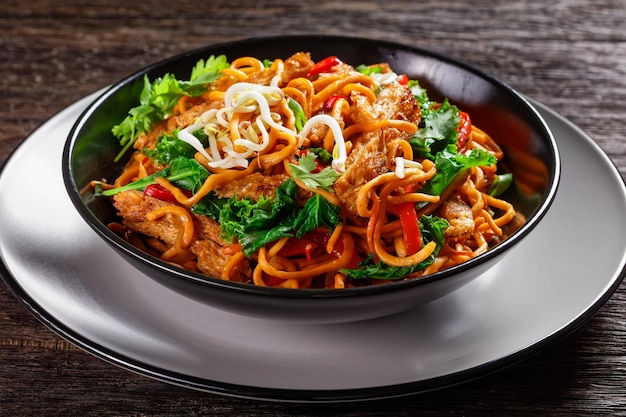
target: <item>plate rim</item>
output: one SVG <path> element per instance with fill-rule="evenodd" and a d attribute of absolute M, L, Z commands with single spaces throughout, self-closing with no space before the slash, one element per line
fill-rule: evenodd
<path fill-rule="evenodd" d="M 410 382 L 372 387 L 323 390 L 317 389 L 297 389 L 271 388 L 236 384 L 187 375 L 158 366 L 147 364 L 136 358 L 131 358 L 90 340 L 65 324 L 41 306 L 19 283 L 11 273 L 0 250 L 0 276 L 14 296 L 43 324 L 58 335 L 69 341 L 84 351 L 104 361 L 137 374 L 167 383 L 204 392 L 234 397 L 281 402 L 316 403 L 326 403 L 367 401 L 405 396 L 437 390 L 456 385 L 494 373 L 520 362 L 559 341 L 579 328 L 593 316 L 613 294 L 620 285 L 626 275 L 626 264 L 621 264 L 621 270 L 616 271 L 613 282 L 580 314 L 564 326 L 549 334 L 539 341 L 500 358 L 450 374 Z M 554 116 L 559 123 L 563 123 L 578 133 L 596 147 L 613 169 L 613 174 L 619 173 L 615 165 L 602 149 L 584 132 L 570 121 L 535 100 L 529 100 L 541 111 Z M 65 108 L 39 127 L 14 150 L 0 169 L 0 176 L 4 173 L 4 169 L 13 158 L 19 149 L 48 123 L 62 116 L 76 111 L 93 99 L 94 93 Z M 626 186 L 623 177 L 621 182 Z"/>

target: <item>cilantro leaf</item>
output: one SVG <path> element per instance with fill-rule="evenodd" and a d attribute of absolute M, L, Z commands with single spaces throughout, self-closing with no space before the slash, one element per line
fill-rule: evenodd
<path fill-rule="evenodd" d="M 435 108 L 429 107 L 422 112 L 422 121 L 418 130 L 410 141 L 411 146 L 416 154 L 427 158 L 432 159 L 435 154 L 450 145 L 456 145 L 458 137 L 458 128 L 461 121 L 458 108 L 445 100 L 440 106 Z"/>
<path fill-rule="evenodd" d="M 333 158 L 330 152 L 323 148 L 308 148 L 307 151 L 309 153 L 313 153 L 318 156 L 317 157 L 320 162 L 325 165 L 328 165 L 332 163 Z"/>
<path fill-rule="evenodd" d="M 198 96 L 202 94 L 207 90 L 206 85 L 216 81 L 221 75 L 221 71 L 229 66 L 225 55 L 221 55 L 216 57 L 212 55 L 205 61 L 201 59 L 196 64 L 192 70 L 189 82 L 183 81 L 179 82 L 182 90 L 189 96 Z"/>
<path fill-rule="evenodd" d="M 186 142 L 178 139 L 178 133 L 181 129 L 177 129 L 170 133 L 163 133 L 157 140 L 154 149 L 143 148 L 142 153 L 158 164 L 163 165 L 171 163 L 171 161 L 180 156 L 193 159 L 196 152 L 197 152 L 195 148 Z M 206 148 L 208 145 L 208 139 L 206 134 L 200 129 L 192 133 L 194 134 Z"/>
<path fill-rule="evenodd" d="M 192 146 L 185 142 L 178 139 L 177 135 L 180 129 L 177 129 L 170 133 L 163 133 L 157 140 L 153 149 L 143 149 L 142 153 L 158 164 L 163 165 L 168 164 L 177 157 L 182 156 L 189 158 L 192 158 L 196 151 Z"/>
<path fill-rule="evenodd" d="M 290 171 L 292 177 L 301 181 L 309 188 L 313 190 L 317 189 L 319 187 L 328 191 L 332 191 L 332 186 L 340 175 L 334 169 L 327 167 L 318 172 L 313 172 L 318 169 L 317 161 L 317 155 L 312 152 L 307 152 L 298 159 L 299 165 L 290 164 Z"/>

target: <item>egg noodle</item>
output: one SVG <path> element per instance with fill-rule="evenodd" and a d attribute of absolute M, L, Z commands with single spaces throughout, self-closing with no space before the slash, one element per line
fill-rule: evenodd
<path fill-rule="evenodd" d="M 510 203 L 498 197 L 510 180 L 510 174 L 497 172 L 503 152 L 489 135 L 471 123 L 470 116 L 446 101 L 433 103 L 417 82 L 382 63 L 353 67 L 332 56 L 316 63 L 303 51 L 283 61 L 241 57 L 222 67 L 199 94 L 181 94 L 161 118 L 136 135 L 129 160 L 114 183 L 93 181 L 114 203 L 121 220 L 108 226 L 138 248 L 189 270 L 226 280 L 289 288 L 345 288 L 386 283 L 398 279 L 414 279 L 470 260 L 507 237 L 507 231 L 525 221 Z M 201 174 L 192 185 L 185 174 L 172 174 L 181 164 Z M 181 158 L 179 149 L 187 150 L 189 159 Z"/>

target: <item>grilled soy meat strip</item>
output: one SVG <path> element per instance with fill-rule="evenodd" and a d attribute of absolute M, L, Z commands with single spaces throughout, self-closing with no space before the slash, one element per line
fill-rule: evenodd
<path fill-rule="evenodd" d="M 285 174 L 279 174 L 266 176 L 258 172 L 256 172 L 242 178 L 227 182 L 218 186 L 214 189 L 215 194 L 220 198 L 229 198 L 236 195 L 239 199 L 247 196 L 256 202 L 261 196 L 268 197 L 273 197 L 275 193 L 276 188 L 290 177 Z"/>
<path fill-rule="evenodd" d="M 178 229 L 168 216 L 164 216 L 154 221 L 150 221 L 145 218 L 148 213 L 165 206 L 174 204 L 145 195 L 141 192 L 134 190 L 117 193 L 113 198 L 113 203 L 122 219 L 123 224 L 132 231 L 156 238 L 171 246 L 175 244 L 178 234 Z M 220 228 L 217 222 L 205 216 L 196 216 L 192 214 L 195 232 L 194 240 L 190 249 L 198 258 L 198 268 L 204 273 L 210 276 L 220 277 L 231 255 L 224 255 L 222 249 L 226 244 L 220 237 Z M 244 270 L 236 271 L 237 276 L 229 277 L 233 280 L 246 281 L 251 276 L 249 267 Z"/>
<path fill-rule="evenodd" d="M 453 239 L 457 241 L 462 242 L 471 237 L 474 231 L 475 223 L 471 207 L 458 197 L 452 196 L 445 201 L 438 210 L 440 216 L 446 219 L 449 223 L 449 227 L 446 228 L 445 232 L 445 236 Z"/>
<path fill-rule="evenodd" d="M 386 127 L 376 131 L 363 133 L 355 136 L 353 140 L 353 148 L 346 160 L 346 170 L 335 183 L 334 188 L 338 197 L 343 203 L 350 214 L 357 217 L 356 197 L 361 187 L 375 177 L 391 170 L 390 163 L 387 156 L 387 144 L 394 139 L 410 140 L 411 134 L 390 127 Z M 419 105 L 410 89 L 404 85 L 392 84 L 382 90 L 373 104 L 368 103 L 364 96 L 357 94 L 351 95 L 353 120 L 356 123 L 372 123 L 378 120 L 390 119 L 409 121 L 419 125 L 421 117 Z"/>

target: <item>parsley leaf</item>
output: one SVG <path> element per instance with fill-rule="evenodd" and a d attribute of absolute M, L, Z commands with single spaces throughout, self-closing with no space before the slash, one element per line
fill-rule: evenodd
<path fill-rule="evenodd" d="M 171 161 L 180 156 L 193 159 L 196 152 L 197 152 L 195 148 L 186 142 L 178 139 L 178 133 L 181 129 L 177 129 L 170 133 L 163 133 L 157 140 L 154 149 L 143 148 L 142 153 L 158 164 L 163 165 L 169 164 Z M 200 128 L 192 134 L 199 139 L 202 144 L 206 147 L 208 146 L 208 139 L 206 134 Z"/>
<path fill-rule="evenodd" d="M 200 59 L 193 69 L 189 81 L 178 81 L 173 74 L 168 73 L 152 82 L 144 74 L 142 91 L 139 98 L 139 105 L 130 109 L 126 118 L 119 124 L 113 127 L 111 131 L 119 140 L 123 148 L 113 161 L 117 162 L 132 145 L 140 134 L 149 131 L 153 125 L 171 115 L 172 110 L 182 96 L 199 96 L 208 89 L 208 85 L 218 79 L 223 69 L 229 67 L 225 56 L 221 55 L 217 57 L 212 56 L 205 61 Z"/>

